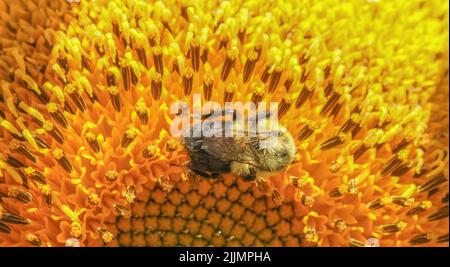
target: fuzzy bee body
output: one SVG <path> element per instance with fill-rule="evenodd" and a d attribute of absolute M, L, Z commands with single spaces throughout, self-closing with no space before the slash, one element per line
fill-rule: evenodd
<path fill-rule="evenodd" d="M 289 132 L 284 127 L 278 127 L 275 132 L 257 132 L 253 136 L 244 130 L 240 136 L 236 133 L 241 130 L 234 127 L 232 137 L 222 135 L 216 136 L 214 135 L 195 137 L 188 136 L 183 138 L 183 143 L 190 157 L 189 169 L 198 175 L 208 178 L 216 178 L 225 173 L 231 172 L 249 181 L 255 180 L 259 176 L 263 176 L 275 172 L 282 171 L 292 162 L 295 155 L 295 144 Z M 266 147 L 261 145 L 263 141 L 270 141 L 271 139 L 276 138 L 272 147 Z M 214 118 L 209 117 L 205 120 L 210 120 Z"/>

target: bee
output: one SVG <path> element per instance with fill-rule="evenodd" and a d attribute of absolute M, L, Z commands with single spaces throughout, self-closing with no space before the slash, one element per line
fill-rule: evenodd
<path fill-rule="evenodd" d="M 294 140 L 289 132 L 283 127 L 277 124 L 270 131 L 262 130 L 251 131 L 247 128 L 233 126 L 231 137 L 223 134 L 224 129 L 219 129 L 216 131 L 222 131 L 222 135 L 217 136 L 210 133 L 207 137 L 203 134 L 199 137 L 188 136 L 183 138 L 182 143 L 185 147 L 190 158 L 188 166 L 191 171 L 200 176 L 207 178 L 217 178 L 222 174 L 231 172 L 247 181 L 255 181 L 257 177 L 266 177 L 275 172 L 279 172 L 285 170 L 295 157 L 296 151 Z M 267 121 L 270 113 L 264 112 L 255 113 L 256 118 L 253 118 L 256 123 L 252 124 L 248 123 L 249 127 L 257 127 Z M 219 120 L 236 119 L 236 110 L 225 110 L 221 115 Z M 217 115 L 213 114 L 207 114 L 202 116 L 202 122 L 209 121 L 217 119 Z"/>

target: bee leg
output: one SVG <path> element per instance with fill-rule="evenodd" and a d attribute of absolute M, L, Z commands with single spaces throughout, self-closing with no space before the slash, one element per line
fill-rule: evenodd
<path fill-rule="evenodd" d="M 248 174 L 242 176 L 243 180 L 251 182 L 256 180 L 257 176 L 256 172 L 254 168 L 249 168 L 248 173 Z"/>
<path fill-rule="evenodd" d="M 256 179 L 256 173 L 252 173 L 248 175 L 242 177 L 243 179 L 243 180 L 251 182 L 251 181 L 255 181 Z"/>
<path fill-rule="evenodd" d="M 220 173 L 212 173 L 210 176 L 210 178 L 216 179 L 220 177 Z"/>
<path fill-rule="evenodd" d="M 256 172 L 254 168 L 251 165 L 239 162 L 234 161 L 230 164 L 231 172 L 234 173 L 236 175 L 241 176 L 244 180 L 248 181 L 252 181 L 256 179 Z"/>
<path fill-rule="evenodd" d="M 191 169 L 193 168 L 189 169 L 196 174 L 200 176 L 208 179 L 209 178 L 216 178 L 214 177 L 213 177 L 207 173 L 203 171 L 196 169 Z"/>

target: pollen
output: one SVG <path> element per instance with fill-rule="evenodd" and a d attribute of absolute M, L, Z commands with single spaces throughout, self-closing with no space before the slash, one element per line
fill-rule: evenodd
<path fill-rule="evenodd" d="M 376 237 L 382 246 L 448 246 L 448 80 L 449 4 L 438 0 L 360 1 L 311 1 L 307 3 L 292 1 L 219 1 L 206 4 L 202 1 L 82 1 L 76 4 L 65 1 L 0 1 L 0 135 L 0 246 L 65 246 L 67 239 L 76 238 L 82 246 L 365 246 L 366 240 Z M 207 102 L 277 102 L 279 122 L 294 136 L 297 152 L 294 162 L 285 170 L 249 181 L 231 174 L 221 174 L 214 179 L 207 179 L 189 170 L 189 158 L 180 140 L 169 132 L 175 117 L 170 106 L 179 100 L 192 104 L 194 93 Z"/>

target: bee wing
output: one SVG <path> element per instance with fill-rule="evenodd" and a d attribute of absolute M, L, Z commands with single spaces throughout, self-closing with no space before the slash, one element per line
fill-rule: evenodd
<path fill-rule="evenodd" d="M 218 158 L 225 162 L 229 162 L 234 161 L 247 164 L 254 166 L 258 166 L 259 160 L 258 154 L 256 148 L 252 144 L 249 139 L 250 138 L 243 136 L 245 137 L 214 137 L 202 138 L 202 149 L 213 156 Z"/>

